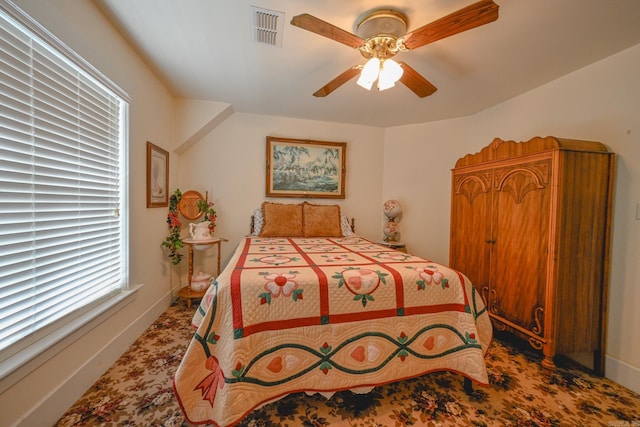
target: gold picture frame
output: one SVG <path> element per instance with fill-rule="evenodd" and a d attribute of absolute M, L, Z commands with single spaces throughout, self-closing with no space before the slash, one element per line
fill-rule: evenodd
<path fill-rule="evenodd" d="M 169 167 L 169 153 L 165 150 L 148 141 L 147 142 L 147 163 L 146 167 L 147 179 L 147 208 L 164 207 L 168 206 Z"/>
<path fill-rule="evenodd" d="M 338 142 L 284 138 L 268 136 L 266 140 L 266 197 L 326 198 L 345 199 L 346 152 L 346 142 Z"/>

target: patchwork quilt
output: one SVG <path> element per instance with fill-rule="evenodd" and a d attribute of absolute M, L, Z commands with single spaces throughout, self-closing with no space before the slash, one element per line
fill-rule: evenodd
<path fill-rule="evenodd" d="M 212 423 L 219 426 L 233 425 L 258 406 L 294 392 L 328 392 L 374 386 L 442 370 L 458 372 L 480 384 L 489 383 L 483 358 L 492 337 L 492 329 L 487 310 L 469 280 L 461 273 L 426 259 L 391 250 L 360 237 L 324 238 L 264 238 L 254 236 L 243 239 L 221 276 L 213 281 L 193 319 L 195 333 L 174 379 L 174 392 L 190 423 Z"/>

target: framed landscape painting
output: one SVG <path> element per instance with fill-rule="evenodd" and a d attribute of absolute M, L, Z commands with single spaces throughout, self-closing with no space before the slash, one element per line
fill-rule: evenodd
<path fill-rule="evenodd" d="M 341 199 L 345 198 L 346 142 L 336 142 L 304 140 L 274 137 L 268 136 L 266 143 L 266 197 L 329 198 Z"/>

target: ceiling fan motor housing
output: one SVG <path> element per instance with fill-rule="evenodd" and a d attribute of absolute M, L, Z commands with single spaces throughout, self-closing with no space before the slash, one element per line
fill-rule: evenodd
<path fill-rule="evenodd" d="M 398 43 L 398 39 L 406 33 L 408 21 L 406 15 L 398 11 L 389 9 L 378 9 L 364 16 L 357 24 L 357 34 L 367 41 L 359 50 L 363 57 L 369 59 L 374 57 L 383 60 L 392 57 L 402 49 L 402 44 Z"/>
<path fill-rule="evenodd" d="M 376 36 L 389 35 L 398 38 L 404 35 L 407 30 L 408 20 L 405 14 L 398 11 L 390 9 L 378 9 L 367 14 L 357 23 L 357 34 L 365 40 Z"/>

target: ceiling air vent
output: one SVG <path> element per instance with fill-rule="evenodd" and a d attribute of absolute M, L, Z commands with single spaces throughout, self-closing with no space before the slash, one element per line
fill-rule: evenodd
<path fill-rule="evenodd" d="M 259 43 L 263 43 L 279 47 L 282 47 L 282 37 L 284 26 L 284 13 L 282 12 L 251 6 L 252 24 L 252 30 L 253 40 Z"/>

